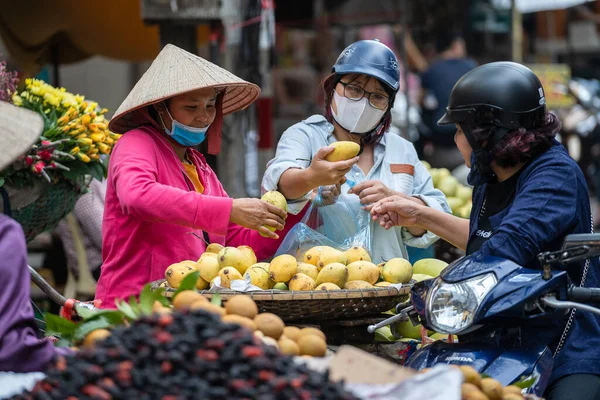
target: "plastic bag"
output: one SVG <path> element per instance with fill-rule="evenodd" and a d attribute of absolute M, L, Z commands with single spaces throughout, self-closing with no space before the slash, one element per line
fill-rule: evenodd
<path fill-rule="evenodd" d="M 341 250 L 346 250 L 354 246 L 362 247 L 370 253 L 372 248 L 371 241 L 372 233 L 371 218 L 369 213 L 359 208 L 358 215 L 348 202 L 338 200 L 333 202 L 326 201 L 322 195 L 326 187 L 319 187 L 316 195 L 313 199 L 302 221 L 290 230 L 281 244 L 275 256 L 283 254 L 290 254 L 301 260 L 305 252 L 315 246 L 329 246 Z"/>

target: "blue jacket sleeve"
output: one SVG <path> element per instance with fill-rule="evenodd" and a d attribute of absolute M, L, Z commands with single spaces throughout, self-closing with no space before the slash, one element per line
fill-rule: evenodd
<path fill-rule="evenodd" d="M 568 232 L 575 222 L 578 189 L 576 173 L 570 163 L 558 161 L 534 168 L 528 176 L 522 177 L 513 202 L 507 214 L 502 220 L 495 233 L 479 250 L 484 255 L 493 255 L 509 259 L 521 265 L 530 265 L 538 254 L 550 244 Z"/>

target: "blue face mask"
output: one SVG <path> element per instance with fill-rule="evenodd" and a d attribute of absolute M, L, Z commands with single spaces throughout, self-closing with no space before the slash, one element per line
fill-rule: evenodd
<path fill-rule="evenodd" d="M 172 130 L 167 129 L 163 120 L 163 124 L 165 133 L 181 145 L 187 147 L 193 147 L 202 143 L 206 137 L 206 133 L 210 126 L 210 125 L 203 128 L 196 128 L 185 125 L 173 119 L 167 108 L 167 112 L 171 118 L 172 122 Z"/>

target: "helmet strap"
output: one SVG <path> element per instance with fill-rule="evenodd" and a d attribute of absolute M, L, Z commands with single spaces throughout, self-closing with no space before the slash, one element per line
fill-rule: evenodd
<path fill-rule="evenodd" d="M 473 154 L 471 158 L 472 164 L 472 169 L 475 169 L 486 181 L 491 182 L 495 181 L 497 178 L 491 167 L 492 155 L 491 150 L 495 145 L 494 140 L 496 139 L 489 140 L 485 147 L 482 147 L 475 138 L 472 133 L 472 126 L 468 124 L 460 124 L 466 138 L 472 149 Z"/>

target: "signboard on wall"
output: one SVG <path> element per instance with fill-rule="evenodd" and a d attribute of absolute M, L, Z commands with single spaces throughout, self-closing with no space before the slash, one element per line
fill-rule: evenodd
<path fill-rule="evenodd" d="M 528 66 L 539 78 L 544 89 L 548 109 L 555 109 L 573 106 L 575 100 L 563 89 L 569 86 L 568 85 L 571 78 L 571 70 L 569 66 L 565 64 L 529 64 Z"/>
<path fill-rule="evenodd" d="M 223 14 L 222 13 L 223 8 L 221 0 L 141 0 L 141 17 L 146 22 L 175 21 L 198 22 L 216 20 L 220 20 Z"/>

